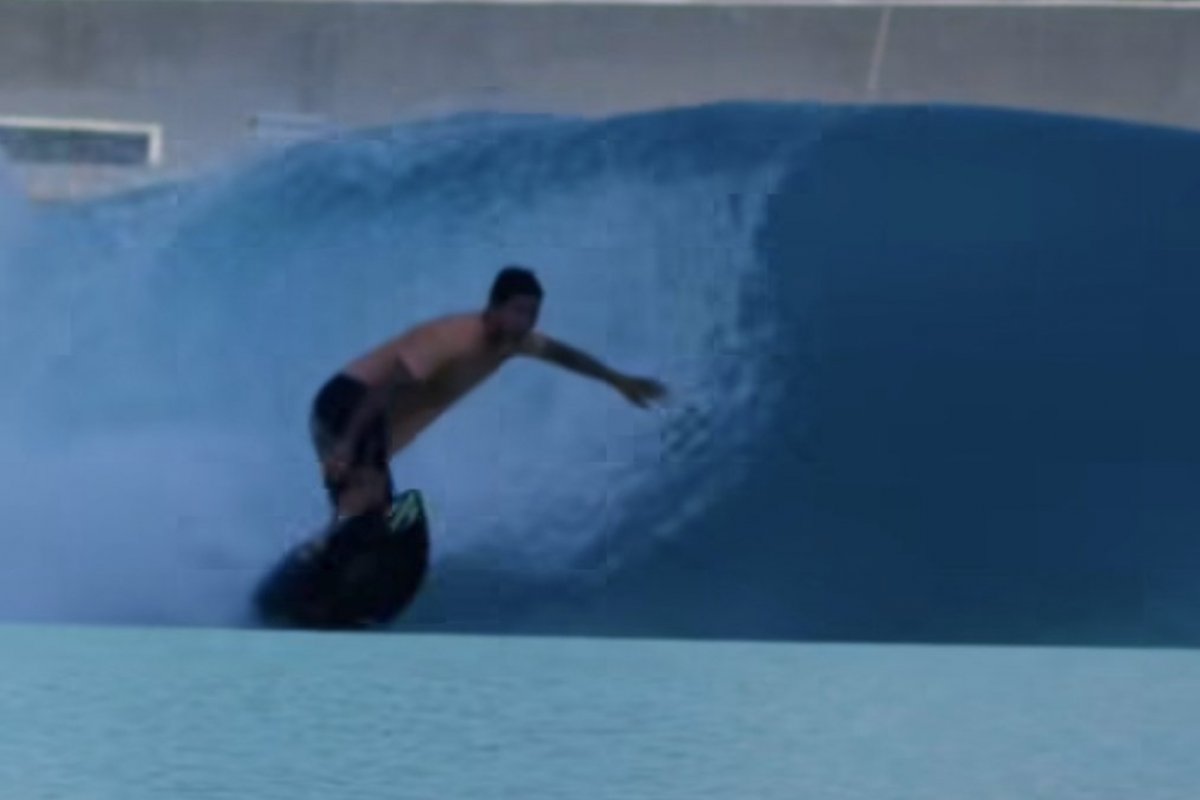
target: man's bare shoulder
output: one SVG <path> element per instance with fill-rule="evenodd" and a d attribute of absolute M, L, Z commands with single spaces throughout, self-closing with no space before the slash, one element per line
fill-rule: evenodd
<path fill-rule="evenodd" d="M 412 371 L 422 376 L 428 375 L 450 362 L 469 356 L 480 348 L 483 338 L 483 325 L 479 315 L 468 313 L 449 314 L 427 320 L 412 327 L 394 339 L 390 348 L 409 365 Z"/>
<path fill-rule="evenodd" d="M 466 312 L 443 315 L 428 319 L 413 325 L 391 339 L 392 344 L 400 344 L 424 341 L 450 341 L 468 338 L 482 330 L 482 324 L 477 314 Z"/>
<path fill-rule="evenodd" d="M 481 316 L 477 313 L 466 312 L 445 315 L 426 322 L 425 330 L 437 338 L 455 347 L 469 348 L 481 341 L 484 333 L 484 325 Z"/>
<path fill-rule="evenodd" d="M 406 336 L 423 332 L 445 330 L 452 330 L 470 324 L 473 319 L 479 315 L 468 312 L 461 313 L 450 313 L 428 318 L 413 324 L 396 338 L 402 338 Z"/>

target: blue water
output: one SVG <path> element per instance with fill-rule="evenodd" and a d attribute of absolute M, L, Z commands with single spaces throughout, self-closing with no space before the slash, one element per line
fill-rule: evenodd
<path fill-rule="evenodd" d="M 1196 321 L 1200 136 L 1098 120 L 966 108 L 723 105 L 596 119 L 474 114 L 311 142 L 184 183 L 132 196 L 48 210 L 0 234 L 0 308 L 6 323 L 0 464 L 8 501 L 0 617 L 19 620 L 245 625 L 249 589 L 283 549 L 312 531 L 325 512 L 305 434 L 306 407 L 321 380 L 359 350 L 428 315 L 479 306 L 497 267 L 512 260 L 534 265 L 547 287 L 544 328 L 631 372 L 659 375 L 675 390 L 672 405 L 647 414 L 600 385 L 533 364 L 515 365 L 441 421 L 394 464 L 398 483 L 426 491 L 434 520 L 434 573 L 401 630 L 849 640 L 1192 645 L 1200 641 L 1199 541 Z"/>
<path fill-rule="evenodd" d="M 31 800 L 150 800 L 161 798 L 356 798 L 388 800 L 539 797 L 685 800 L 722 797 L 935 800 L 946 798 L 1081 800 L 1102 797 L 1191 800 L 1200 784 L 1195 720 L 1200 679 L 1195 653 L 1069 649 L 640 641 L 523 637 L 319 635 L 229 631 L 76 630 L 54 627 L 0 630 L 0 713 L 10 722 L 0 743 L 0 780 L 7 796 Z"/>

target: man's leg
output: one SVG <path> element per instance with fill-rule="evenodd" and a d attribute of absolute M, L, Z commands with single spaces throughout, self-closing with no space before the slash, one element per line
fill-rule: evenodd
<path fill-rule="evenodd" d="M 386 420 L 381 416 L 367 425 L 360 440 L 353 449 L 353 463 L 341 482 L 330 490 L 338 518 L 345 518 L 373 511 L 386 513 L 390 506 L 393 494 L 393 485 L 389 465 Z"/>
<path fill-rule="evenodd" d="M 334 523 L 340 518 L 359 515 L 376 507 L 386 510 L 391 498 L 387 456 L 387 428 L 382 417 L 368 425 L 352 448 L 352 461 L 346 474 L 333 481 L 325 468 L 325 463 L 334 446 L 342 437 L 348 422 L 367 395 L 368 390 L 361 382 L 340 374 L 326 383 L 315 398 L 310 417 L 310 430 L 312 442 L 322 466 L 322 477 L 330 502 Z"/>
<path fill-rule="evenodd" d="M 355 466 L 337 488 L 335 503 L 335 513 L 339 519 L 354 516 L 374 510 L 384 510 L 388 507 L 391 497 L 389 476 L 386 471 L 380 471 L 376 466 Z"/>
<path fill-rule="evenodd" d="M 390 468 L 389 429 L 386 416 L 381 415 L 368 427 L 361 455 L 362 463 L 369 465 L 372 471 L 371 484 L 371 492 L 382 512 L 386 514 L 390 507 L 395 490 Z"/>

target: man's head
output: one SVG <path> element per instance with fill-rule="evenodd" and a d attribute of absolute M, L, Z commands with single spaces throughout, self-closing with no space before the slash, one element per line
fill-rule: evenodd
<path fill-rule="evenodd" d="M 500 271 L 493 282 L 484 316 L 489 335 L 497 341 L 517 341 L 530 332 L 536 325 L 543 293 L 540 283 L 530 270 L 516 266 L 508 266 Z"/>

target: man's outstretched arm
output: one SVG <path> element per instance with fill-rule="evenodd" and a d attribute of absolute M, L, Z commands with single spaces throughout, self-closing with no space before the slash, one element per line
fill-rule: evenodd
<path fill-rule="evenodd" d="M 645 407 L 649 401 L 666 395 L 666 388 L 656 380 L 626 375 L 604 364 L 590 354 L 538 332 L 534 332 L 527 336 L 520 349 L 523 354 L 538 358 L 576 373 L 607 383 L 615 388 L 634 404 Z"/>

